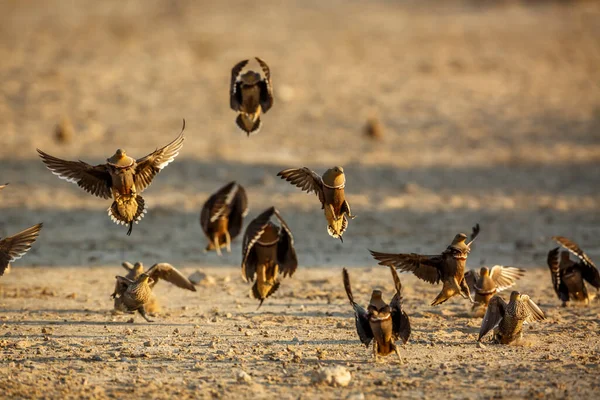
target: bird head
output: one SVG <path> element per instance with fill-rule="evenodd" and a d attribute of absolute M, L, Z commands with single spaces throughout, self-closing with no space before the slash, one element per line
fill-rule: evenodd
<path fill-rule="evenodd" d="M 144 272 L 144 267 L 142 263 L 140 262 L 136 262 L 134 266 L 133 270 L 136 276 L 138 276 Z"/>
<path fill-rule="evenodd" d="M 118 168 L 126 168 L 131 166 L 134 164 L 135 160 L 127 155 L 124 149 L 117 149 L 114 155 L 107 159 L 107 163 L 112 166 Z"/>
<path fill-rule="evenodd" d="M 343 167 L 339 166 L 334 167 L 329 169 L 323 174 L 322 178 L 323 182 L 327 187 L 332 188 L 343 188 L 345 185 L 345 178 L 344 171 Z"/>
<path fill-rule="evenodd" d="M 452 257 L 458 260 L 466 260 L 468 255 L 470 251 L 470 244 L 465 243 L 467 237 L 464 233 L 460 233 L 455 236 L 452 242 L 448 247 L 448 250 L 450 250 Z"/>
<path fill-rule="evenodd" d="M 516 301 L 521 299 L 521 293 L 517 291 L 512 291 L 510 298 L 510 301 Z"/>
<path fill-rule="evenodd" d="M 486 267 L 481 267 L 480 272 L 480 276 L 482 277 L 489 276 L 489 269 Z"/>
<path fill-rule="evenodd" d="M 153 280 L 148 274 L 144 273 L 143 273 L 138 277 L 137 282 L 140 283 L 145 283 L 149 284 L 153 283 Z"/>
<path fill-rule="evenodd" d="M 260 74 L 253 71 L 248 71 L 242 75 L 240 79 L 241 79 L 242 83 L 246 85 L 254 85 L 261 81 L 261 76 Z"/>

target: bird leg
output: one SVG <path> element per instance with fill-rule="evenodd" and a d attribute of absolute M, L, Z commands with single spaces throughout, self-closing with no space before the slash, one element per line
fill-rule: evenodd
<path fill-rule="evenodd" d="M 373 350 L 374 362 L 377 363 L 378 361 L 378 355 L 377 351 L 378 345 L 376 340 L 373 340 Z"/>
<path fill-rule="evenodd" d="M 228 230 L 227 229 L 224 233 L 226 241 L 226 248 L 228 253 L 231 253 L 231 238 L 230 234 Z"/>
<path fill-rule="evenodd" d="M 471 296 L 470 291 L 465 279 L 463 278 L 460 283 L 460 289 L 461 289 L 460 293 L 463 298 L 468 299 L 472 304 L 476 304 Z"/>
<path fill-rule="evenodd" d="M 154 321 L 149 319 L 146 313 L 145 307 L 142 306 L 142 307 L 137 310 L 147 322 L 154 322 Z"/>
<path fill-rule="evenodd" d="M 397 356 L 398 356 L 399 362 L 401 364 L 403 364 L 403 361 L 399 351 L 398 346 L 394 346 L 394 350 Z"/>
<path fill-rule="evenodd" d="M 220 247 L 219 239 L 218 234 L 214 236 L 214 241 L 215 249 L 218 255 L 221 256 L 222 254 Z"/>

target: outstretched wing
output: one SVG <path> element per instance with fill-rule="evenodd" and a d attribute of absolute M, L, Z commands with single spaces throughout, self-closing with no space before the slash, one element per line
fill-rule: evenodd
<path fill-rule="evenodd" d="M 195 292 L 196 290 L 195 286 L 180 272 L 170 264 L 166 263 L 157 263 L 150 268 L 146 273 L 152 280 L 157 283 L 161 279 L 165 280 L 181 288 L 193 291 Z"/>
<path fill-rule="evenodd" d="M 273 213 L 279 221 L 281 226 L 280 237 L 277 248 L 277 255 L 280 271 L 284 277 L 293 275 L 297 268 L 298 262 L 294 246 L 294 242 L 292 233 L 289 227 L 276 208 Z"/>
<path fill-rule="evenodd" d="M 556 293 L 560 300 L 565 302 L 569 300 L 569 292 L 567 287 L 561 278 L 560 266 L 559 255 L 559 248 L 557 247 L 549 251 L 547 258 L 547 263 L 551 273 L 553 287 Z"/>
<path fill-rule="evenodd" d="M 254 219 L 250 223 L 247 227 L 244 235 L 242 253 L 242 262 L 241 266 L 242 270 L 242 278 L 246 281 L 253 281 L 256 267 L 256 261 L 252 255 L 255 252 L 252 252 L 253 247 L 263 234 L 266 226 L 270 219 L 276 211 L 274 207 L 270 207 Z"/>
<path fill-rule="evenodd" d="M 473 226 L 471 235 L 470 240 L 470 242 L 472 242 L 476 239 L 480 232 L 480 226 L 477 222 L 475 226 Z"/>
<path fill-rule="evenodd" d="M 184 118 L 180 134 L 170 143 L 162 148 L 158 149 L 144 157 L 136 160 L 136 167 L 134 180 L 137 191 L 140 193 L 150 185 L 154 177 L 166 166 L 173 161 L 180 151 L 183 145 L 184 140 L 185 120 Z"/>
<path fill-rule="evenodd" d="M 67 161 L 52 156 L 38 149 L 37 151 L 42 160 L 49 170 L 60 178 L 76 184 L 89 193 L 99 197 L 107 199 L 111 198 L 111 188 L 112 184 L 111 177 L 105 165 L 99 165 L 93 166 L 82 161 Z"/>
<path fill-rule="evenodd" d="M 12 236 L 0 240 L 0 276 L 2 276 L 8 266 L 8 264 L 22 257 L 31 247 L 39 235 L 39 233 L 43 225 L 42 222 Z"/>
<path fill-rule="evenodd" d="M 476 293 L 476 289 L 475 286 L 477 281 L 480 277 L 479 273 L 475 270 L 471 269 L 464 274 L 464 278 L 466 283 L 469 288 L 470 293 Z"/>
<path fill-rule="evenodd" d="M 308 168 L 304 167 L 303 168 L 291 169 L 287 169 L 279 172 L 277 175 L 308 193 L 315 192 L 323 206 L 325 201 L 322 178 L 316 173 Z"/>
<path fill-rule="evenodd" d="M 369 318 L 368 313 L 363 307 L 359 305 L 354 301 L 350 283 L 349 275 L 346 269 L 347 268 L 343 268 L 343 279 L 345 290 L 351 305 L 352 305 L 355 313 L 355 320 L 357 332 L 359 336 L 360 340 L 364 345 L 368 347 L 372 340 L 374 336 L 371 328 L 369 322 Z"/>
<path fill-rule="evenodd" d="M 525 270 L 519 268 L 503 266 L 499 265 L 495 265 L 490 271 L 490 276 L 496 284 L 497 290 L 500 291 L 504 290 L 514 285 L 518 279 L 519 279 L 525 274 Z"/>
<path fill-rule="evenodd" d="M 237 87 L 237 82 L 239 77 L 242 70 L 247 64 L 250 60 L 243 60 L 238 63 L 233 67 L 231 72 L 230 93 L 230 107 L 235 111 L 239 111 L 241 106 L 242 101 L 241 97 L 241 93 Z"/>
<path fill-rule="evenodd" d="M 392 266 L 404 272 L 411 272 L 420 279 L 433 284 L 439 283 L 443 278 L 443 273 L 442 269 L 443 265 L 443 259 L 439 256 L 431 256 L 421 255 L 413 253 L 409 254 L 394 254 L 377 252 L 369 250 L 374 258 L 379 261 L 379 265 Z"/>
<path fill-rule="evenodd" d="M 564 237 L 560 236 L 554 236 L 551 238 L 568 250 L 577 257 L 584 263 L 595 268 L 597 267 L 595 265 L 592 261 L 583 251 L 576 243 Z"/>
<path fill-rule="evenodd" d="M 521 295 L 521 300 L 527 309 L 528 315 L 525 321 L 529 323 L 535 321 L 540 321 L 545 319 L 545 316 L 542 310 L 532 301 L 528 295 Z"/>
<path fill-rule="evenodd" d="M 479 341 L 490 331 L 499 324 L 505 314 L 505 310 L 507 305 L 503 299 L 499 296 L 494 296 L 490 301 L 486 312 L 482 322 L 479 334 L 478 341 Z"/>
<path fill-rule="evenodd" d="M 128 272 L 132 272 L 134 268 L 133 264 L 132 264 L 128 262 L 123 262 L 122 264 L 123 268 L 125 268 Z"/>
<path fill-rule="evenodd" d="M 260 101 L 261 107 L 264 113 L 265 113 L 272 107 L 273 103 L 273 91 L 270 70 L 268 66 L 261 58 L 255 57 L 257 61 L 260 65 L 262 69 L 265 79 L 259 82 L 260 89 Z"/>
<path fill-rule="evenodd" d="M 401 300 L 402 302 L 402 295 L 401 293 L 402 287 L 400 279 L 395 268 L 390 266 L 391 273 L 394 281 L 396 292 L 390 303 L 392 323 L 393 339 L 396 340 L 400 337 L 405 344 L 408 341 L 411 333 L 410 321 L 407 315 L 402 309 Z"/>

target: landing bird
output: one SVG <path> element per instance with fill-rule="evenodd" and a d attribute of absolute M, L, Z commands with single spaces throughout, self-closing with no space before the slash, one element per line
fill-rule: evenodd
<path fill-rule="evenodd" d="M 346 180 L 343 167 L 337 166 L 327 170 L 322 177 L 313 171 L 305 167 L 296 169 L 287 169 L 279 172 L 277 175 L 294 185 L 309 193 L 314 192 L 317 196 L 322 205 L 327 223 L 328 223 L 327 230 L 330 236 L 338 238 L 343 242 L 342 236 L 346 229 L 348 224 L 348 218 L 352 219 L 356 218 L 351 213 L 349 204 L 345 198 L 345 188 Z"/>
<path fill-rule="evenodd" d="M 249 70 L 244 73 L 242 71 L 250 60 L 244 60 L 236 64 L 233 68 L 231 73 L 230 96 L 230 108 L 238 112 L 236 123 L 239 128 L 246 132 L 248 136 L 259 131 L 262 125 L 260 117 L 261 113 L 267 113 L 273 104 L 273 91 L 270 70 L 267 64 L 261 58 L 255 57 L 262 70 L 263 76 L 259 73 Z"/>
<path fill-rule="evenodd" d="M 114 309 L 120 311 L 133 312 L 138 311 L 147 322 L 154 322 L 147 317 L 148 306 L 155 302 L 155 298 L 152 290 L 161 278 L 181 288 L 196 292 L 196 289 L 192 283 L 175 268 L 171 265 L 167 263 L 158 263 L 152 266 L 149 270 L 144 272 L 143 263 L 137 263 L 133 266 L 126 262 L 122 264 L 128 271 L 127 277 L 116 276 L 116 283 L 114 291 L 111 296 L 114 300 Z"/>
<path fill-rule="evenodd" d="M 242 228 L 243 218 L 248 214 L 248 203 L 245 189 L 234 181 L 221 188 L 206 201 L 203 206 L 200 217 L 200 223 L 205 234 L 210 242 L 204 251 L 216 250 L 217 254 L 221 256 L 221 248 L 226 247 L 227 251 L 231 253 L 231 241 L 238 236 Z"/>
<path fill-rule="evenodd" d="M 291 277 L 297 269 L 298 263 L 292 234 L 290 229 L 275 207 L 270 207 L 250 222 L 244 234 L 241 269 L 244 282 L 257 280 L 252 287 L 253 297 L 260 300 L 259 309 L 267 297 L 273 294 L 280 286 L 279 274 Z M 279 221 L 280 227 L 270 221 L 273 216 Z"/>
<path fill-rule="evenodd" d="M 413 253 L 407 254 L 393 254 L 370 251 L 373 257 L 378 260 L 380 265 L 391 266 L 396 268 L 403 272 L 412 272 L 420 279 L 435 285 L 441 281 L 444 283 L 442 290 L 434 300 L 432 306 L 440 304 L 459 293 L 464 298 L 473 302 L 470 296 L 469 288 L 464 278 L 464 274 L 467 257 L 470 251 L 470 247 L 480 231 L 478 223 L 473 229 L 470 242 L 465 244 L 467 237 L 464 233 L 457 234 L 452 242 L 441 255 L 421 255 Z"/>
<path fill-rule="evenodd" d="M 389 304 L 383 301 L 381 290 L 373 290 L 369 304 L 366 310 L 355 302 L 352 293 L 348 271 L 344 267 L 343 272 L 344 287 L 349 300 L 354 309 L 356 327 L 358 335 L 362 343 L 368 348 L 372 340 L 373 342 L 373 355 L 376 363 L 378 355 L 385 356 L 395 352 L 402 364 L 402 359 L 395 343 L 400 338 L 404 344 L 408 341 L 411 331 L 410 322 L 408 316 L 402 309 L 401 300 L 402 300 L 400 279 L 395 269 L 390 267 L 396 290 L 396 293 Z"/>
<path fill-rule="evenodd" d="M 482 267 L 478 273 L 474 268 L 465 273 L 465 279 L 471 293 L 475 293 L 475 303 L 472 307 L 473 311 L 485 311 L 491 298 L 497 293 L 512 287 L 516 282 L 520 278 L 524 275 L 525 271 L 519 268 L 496 265 L 490 269 L 486 267 Z"/>
<path fill-rule="evenodd" d="M 600 275 L 598 270 L 592 261 L 581 249 L 577 244 L 566 238 L 561 236 L 554 236 L 553 239 L 569 251 L 560 252 L 560 260 L 558 247 L 549 252 L 547 262 L 551 272 L 553 286 L 557 295 L 562 302 L 562 307 L 566 306 L 569 300 L 580 301 L 584 301 L 589 305 L 590 299 L 584 280 L 597 289 L 600 289 Z M 569 252 L 571 252 L 579 258 L 578 262 L 570 261 Z"/>
<path fill-rule="evenodd" d="M 494 329 L 493 341 L 502 344 L 509 344 L 516 340 L 521 339 L 523 334 L 522 329 L 523 324 L 544 320 L 545 316 L 541 309 L 527 295 L 512 291 L 508 305 L 498 294 L 490 300 L 488 308 L 482 322 L 478 339 L 478 343 L 490 330 Z"/>
<path fill-rule="evenodd" d="M 144 199 L 139 194 L 149 186 L 156 175 L 178 155 L 182 147 L 184 139 L 185 119 L 183 125 L 181 132 L 176 139 L 166 146 L 153 152 L 146 156 L 137 160 L 129 157 L 123 149 L 118 149 L 112 157 L 108 158 L 106 163 L 94 166 L 81 161 L 66 161 L 49 155 L 38 149 L 38 153 L 48 169 L 60 178 L 76 184 L 89 193 L 102 198 L 108 199 L 112 197 L 114 200 L 107 213 L 115 223 L 130 226 L 126 235 L 130 235 L 133 228 L 133 223 L 138 223 L 146 212 Z"/>
<path fill-rule="evenodd" d="M 4 275 L 5 271 L 9 268 L 9 264 L 21 258 L 31 247 L 38 237 L 43 224 L 40 223 L 12 236 L 0 239 L 0 276 Z"/>

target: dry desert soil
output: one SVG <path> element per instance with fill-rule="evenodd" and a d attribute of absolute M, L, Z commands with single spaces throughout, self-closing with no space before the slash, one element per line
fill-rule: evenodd
<path fill-rule="evenodd" d="M 0 281 L 0 396 L 6 398 L 352 398 L 591 398 L 600 397 L 600 305 L 559 307 L 545 262 L 552 235 L 565 235 L 578 242 L 593 260 L 600 260 L 600 6 L 592 1 L 302 1 L 58 1 L 7 0 L 0 2 L 0 181 L 11 183 L 0 195 L 0 237 L 44 221 L 41 237 Z M 369 350 L 360 345 L 341 280 L 341 267 L 349 267 L 358 302 L 367 303 L 372 288 L 383 288 L 388 299 L 393 295 L 389 270 L 377 266 L 366 249 L 434 254 L 444 249 L 457 232 L 468 232 L 477 221 L 483 228 L 467 266 L 505 264 L 528 270 L 515 287 L 531 296 L 547 314 L 546 320 L 527 327 L 523 342 L 512 346 L 475 345 L 481 319 L 469 316 L 469 302 L 457 297 L 438 307 L 428 306 L 440 288 L 403 273 L 404 304 L 413 326 L 412 339 L 401 349 L 404 365 L 392 356 L 374 365 Z M 248 190 L 251 218 L 275 204 L 293 231 L 300 268 L 259 311 L 240 275 L 241 237 L 235 240 L 232 254 L 202 253 L 206 243 L 198 222 L 201 205 L 212 192 L 234 179 Z M 105 215 L 109 203 L 51 175 L 36 155 L 36 147 L 64 159 L 101 163 L 120 146 L 139 158 L 174 139 L 184 117 L 187 122 L 184 149 L 144 193 L 150 211 L 129 237 Z M 160 283 L 155 290 L 163 308 L 151 325 L 136 315 L 112 315 L 109 294 L 122 261 L 169 262 L 189 275 L 199 269 L 209 276 L 194 294 Z M 267 60 L 272 70 L 276 104 L 263 118 L 262 132 L 249 138 L 236 128 L 227 98 L 231 66 L 254 55 Z M 343 244 L 329 237 L 317 200 L 275 177 L 284 168 L 307 166 L 320 173 L 335 165 L 343 166 L 347 175 L 346 193 L 356 219 L 350 222 Z M 314 370 L 333 366 L 347 367 L 353 377 L 346 388 L 312 384 Z M 383 125 L 383 138 L 374 141 L 363 134 L 367 119 L 375 118 Z M 67 133 L 65 141 L 56 140 L 56 125 Z M 249 381 L 237 381 L 242 370 Z"/>

